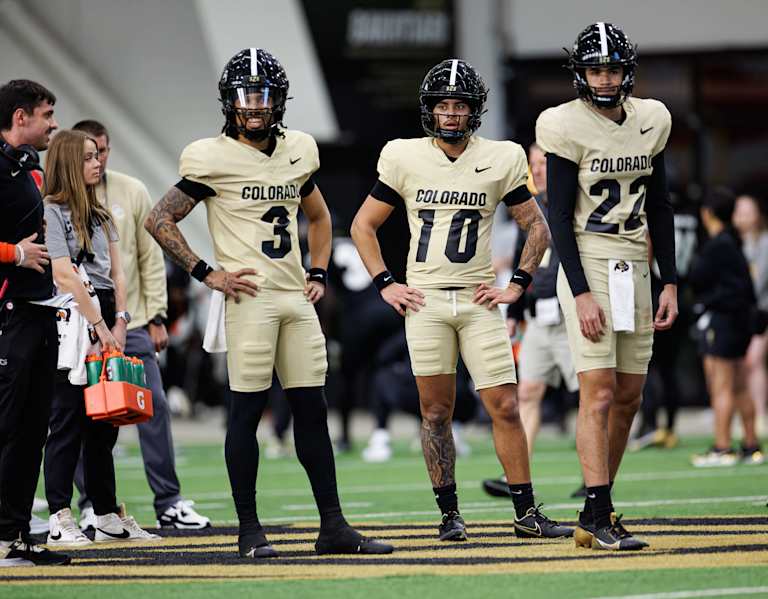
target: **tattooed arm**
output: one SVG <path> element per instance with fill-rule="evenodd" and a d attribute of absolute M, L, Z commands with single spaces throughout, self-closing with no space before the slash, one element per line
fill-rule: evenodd
<path fill-rule="evenodd" d="M 531 198 L 525 202 L 510 207 L 509 211 L 521 229 L 527 233 L 527 239 L 522 251 L 518 268 L 532 275 L 538 267 L 551 241 L 549 229 L 545 219 L 535 199 Z"/>
<path fill-rule="evenodd" d="M 535 200 L 531 198 L 521 203 L 511 206 L 509 211 L 521 229 L 527 233 L 527 239 L 522 251 L 518 268 L 532 275 L 538 267 L 550 242 L 550 233 L 545 219 Z M 516 302 L 526 290 L 515 282 L 511 282 L 506 288 L 502 289 L 483 283 L 477 287 L 473 301 L 478 304 L 486 304 L 489 309 L 495 308 L 499 304 L 511 304 Z"/>
<path fill-rule="evenodd" d="M 143 225 L 173 261 L 180 265 L 186 272 L 190 273 L 201 259 L 192 251 L 177 224 L 188 215 L 199 201 L 174 186 L 163 197 L 152 210 Z M 233 273 L 222 270 L 216 270 L 209 273 L 202 282 L 210 288 L 224 293 L 239 302 L 241 292 L 255 297 L 258 286 L 243 276 L 256 274 L 255 269 L 242 269 Z"/>
<path fill-rule="evenodd" d="M 187 272 L 191 272 L 200 259 L 191 249 L 188 244 L 177 224 L 187 216 L 196 205 L 198 201 L 176 187 L 172 187 L 154 207 L 145 221 L 144 226 L 171 259 L 179 265 Z"/>
<path fill-rule="evenodd" d="M 434 422 L 423 417 L 420 432 L 422 447 L 427 468 L 433 487 L 437 488 L 446 486 L 455 483 L 455 465 L 456 455 L 452 432 L 452 426 L 450 418 L 442 422 Z"/>

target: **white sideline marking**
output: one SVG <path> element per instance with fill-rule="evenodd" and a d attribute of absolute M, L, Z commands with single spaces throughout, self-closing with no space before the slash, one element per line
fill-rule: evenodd
<path fill-rule="evenodd" d="M 617 508 L 638 507 L 647 507 L 669 505 L 711 504 L 730 503 L 744 503 L 757 500 L 766 501 L 766 496 L 737 496 L 733 497 L 722 497 L 656 500 L 629 502 L 617 502 L 613 505 Z M 416 516 L 435 516 L 437 510 L 430 510 L 370 513 L 345 513 L 349 520 L 359 520 L 397 518 Z M 462 513 L 487 513 L 508 512 L 511 516 L 513 509 L 511 501 L 499 502 L 488 501 L 485 507 L 462 507 Z M 262 522 L 269 522 L 273 523 L 320 520 L 316 512 L 303 515 L 297 514 L 290 517 L 278 517 L 262 519 Z M 554 510 L 575 510 L 583 506 L 583 502 L 573 503 L 547 504 L 545 508 L 550 512 Z M 228 524 L 236 524 L 237 520 L 229 520 Z"/>
<path fill-rule="evenodd" d="M 636 482 L 644 482 L 660 480 L 697 479 L 728 477 L 752 477 L 757 472 L 764 474 L 767 469 L 764 465 L 726 470 L 700 470 L 692 469 L 676 471 L 662 472 L 628 473 L 619 477 L 619 483 Z M 343 494 L 364 494 L 398 492 L 422 492 L 429 487 L 427 482 L 373 485 L 339 485 Z M 260 496 L 303 497 L 312 495 L 308 486 L 304 488 L 290 488 L 262 489 L 258 491 Z M 577 475 L 534 478 L 534 486 L 569 484 L 578 485 L 583 480 Z M 229 499 L 232 495 L 227 492 L 207 492 L 194 495 L 200 499 Z M 481 486 L 481 480 L 459 480 L 460 488 L 465 489 Z M 124 497 L 128 502 L 153 500 L 150 495 Z M 131 478 L 123 474 L 120 478 Z M 215 473 L 220 473 L 221 469 L 217 469 Z M 142 470 L 141 479 L 145 476 Z"/>
<path fill-rule="evenodd" d="M 713 589 L 683 591 L 634 595 L 608 596 L 598 597 L 593 599 L 684 599 L 702 597 L 717 597 L 737 595 L 745 595 L 768 594 L 768 586 L 760 587 L 740 587 Z"/>

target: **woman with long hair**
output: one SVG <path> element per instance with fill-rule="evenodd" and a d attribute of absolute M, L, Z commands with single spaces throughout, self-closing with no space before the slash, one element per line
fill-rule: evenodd
<path fill-rule="evenodd" d="M 733 225 L 741 237 L 743 251 L 749 265 L 756 292 L 758 307 L 763 310 L 768 310 L 768 224 L 766 220 L 766 207 L 764 199 L 754 190 L 746 190 L 737 197 L 733 217 Z M 758 432 L 765 424 L 766 400 L 768 394 L 768 332 L 753 336 L 747 351 L 746 362 L 749 389 L 756 408 Z M 763 463 L 764 457 L 758 447 L 742 448 L 742 458 L 746 463 L 753 464 Z"/>
<path fill-rule="evenodd" d="M 127 320 L 125 283 L 119 259 L 117 234 L 111 214 L 96 198 L 95 189 L 101 175 L 96 142 L 80 131 L 62 131 L 54 137 L 49 147 L 46 163 L 45 201 L 46 239 L 52 263 L 54 281 L 60 293 L 71 293 L 79 311 L 96 334 L 103 350 L 120 349 L 125 345 Z M 84 386 L 70 383 L 67 371 L 59 371 L 49 425 L 50 429 L 44 457 L 45 489 L 51 515 L 48 545 L 87 545 L 92 541 L 80 531 L 70 510 L 74 473 L 82 447 L 86 489 L 97 516 L 95 542 L 119 540 L 160 538 L 143 530 L 117 505 L 114 464 L 112 452 L 119 430 L 111 424 L 91 420 L 85 413 Z M 100 310 L 93 301 L 74 264 L 82 264 L 98 299 Z"/>

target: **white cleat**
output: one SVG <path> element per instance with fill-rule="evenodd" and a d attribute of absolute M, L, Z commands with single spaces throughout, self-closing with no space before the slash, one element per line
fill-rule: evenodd
<path fill-rule="evenodd" d="M 30 534 L 35 535 L 47 534 L 50 528 L 48 521 L 32 514 L 29 524 L 30 530 Z"/>
<path fill-rule="evenodd" d="M 691 460 L 694 467 L 704 468 L 723 467 L 733 466 L 739 463 L 740 459 L 736 452 L 730 450 L 718 450 L 714 448 L 704 454 L 697 454 L 692 456 Z"/>
<path fill-rule="evenodd" d="M 97 520 L 93 507 L 89 506 L 81 510 L 80 517 L 79 526 L 82 531 L 85 532 L 89 530 L 95 532 Z"/>
<path fill-rule="evenodd" d="M 161 540 L 160 536 L 146 531 L 139 526 L 133 517 L 128 515 L 125 511 L 125 506 L 121 505 L 119 514 L 110 513 L 102 516 L 96 515 L 97 520 L 95 536 L 95 543 L 101 543 L 123 541 L 148 541 Z"/>
<path fill-rule="evenodd" d="M 364 461 L 370 463 L 382 463 L 391 459 L 393 453 L 390 444 L 390 435 L 386 429 L 376 429 L 372 434 L 367 445 L 363 450 L 361 456 Z"/>
<path fill-rule="evenodd" d="M 194 502 L 190 501 L 180 500 L 160 514 L 157 523 L 157 527 L 164 527 L 182 529 L 204 529 L 211 526 L 210 519 L 197 513 L 192 507 Z"/>
<path fill-rule="evenodd" d="M 73 516 L 69 508 L 64 508 L 49 517 L 49 532 L 46 543 L 49 546 L 67 546 L 74 547 L 91 545 L 92 541 L 84 535 L 77 525 Z"/>

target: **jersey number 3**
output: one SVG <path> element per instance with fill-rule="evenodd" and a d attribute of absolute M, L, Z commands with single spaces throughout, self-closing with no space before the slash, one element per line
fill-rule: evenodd
<path fill-rule="evenodd" d="M 271 224 L 274 223 L 274 236 L 279 237 L 279 242 L 276 244 L 274 239 L 267 241 L 263 241 L 261 247 L 263 253 L 273 259 L 279 259 L 285 257 L 291 250 L 291 238 L 288 230 L 289 222 L 289 214 L 286 208 L 282 206 L 273 206 L 262 216 L 261 220 Z"/>
<path fill-rule="evenodd" d="M 479 223 L 482 217 L 478 210 L 463 209 L 455 213 L 452 219 L 444 253 L 449 260 L 454 263 L 467 263 L 473 258 L 476 252 L 478 239 Z M 421 230 L 416 257 L 416 262 L 426 262 L 428 248 L 436 210 L 423 209 L 418 212 L 418 216 L 424 223 Z M 464 250 L 460 250 L 460 243 L 464 225 L 469 220 Z"/>
<path fill-rule="evenodd" d="M 621 184 L 615 179 L 603 179 L 591 186 L 588 193 L 593 197 L 602 197 L 605 191 L 609 195 L 600 203 L 590 215 L 586 224 L 585 230 L 598 233 L 620 234 L 620 227 L 618 223 L 603 222 L 603 218 L 621 202 Z M 647 176 L 641 176 L 630 184 L 629 193 L 633 195 L 639 192 L 640 194 L 633 206 L 630 216 L 624 223 L 624 231 L 632 231 L 642 226 L 643 222 L 639 215 L 645 196 L 645 191 Z"/>

